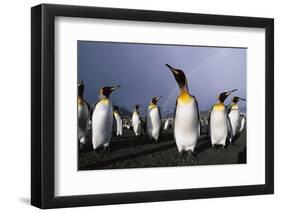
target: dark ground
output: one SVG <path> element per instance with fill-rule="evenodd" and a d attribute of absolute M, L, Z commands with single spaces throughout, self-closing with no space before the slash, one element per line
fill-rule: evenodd
<path fill-rule="evenodd" d="M 110 146 L 110 152 L 104 152 L 101 150 L 94 152 L 91 146 L 85 147 L 79 151 L 79 170 L 108 169 L 137 168 L 159 167 L 182 166 L 188 165 L 179 159 L 179 154 L 173 136 L 172 130 L 162 132 L 162 136 L 157 143 L 147 141 L 144 136 L 136 138 L 132 130 L 125 130 L 124 136 L 119 138 L 113 137 Z M 238 135 L 233 144 L 229 145 L 225 148 L 219 148 L 214 151 L 211 147 L 210 139 L 203 133 L 198 142 L 196 149 L 198 164 L 196 165 L 206 165 L 229 164 L 246 163 L 246 129 L 239 135 Z"/>

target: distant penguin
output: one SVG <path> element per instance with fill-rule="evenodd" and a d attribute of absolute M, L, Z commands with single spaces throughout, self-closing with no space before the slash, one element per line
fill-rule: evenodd
<path fill-rule="evenodd" d="M 150 140 L 152 140 L 153 139 L 156 143 L 158 140 L 160 135 L 161 125 L 161 115 L 159 107 L 157 106 L 157 102 L 161 97 L 161 96 L 159 97 L 154 97 L 150 103 L 148 107 L 147 117 L 146 124 L 147 131 L 145 132 L 147 133 Z"/>
<path fill-rule="evenodd" d="M 124 123 L 124 127 L 128 129 L 132 128 L 131 127 L 131 123 L 130 120 L 126 119 Z"/>
<path fill-rule="evenodd" d="M 89 104 L 87 102 L 83 97 L 84 89 L 84 83 L 81 81 L 79 81 L 78 84 L 78 124 L 78 138 L 80 145 L 84 145 L 86 143 L 88 130 L 87 128 L 88 126 L 88 118 L 90 110 Z"/>
<path fill-rule="evenodd" d="M 200 123 L 198 103 L 197 104 L 196 98 L 189 93 L 188 84 L 186 77 L 183 71 L 179 69 L 176 69 L 167 64 L 166 65 L 172 73 L 180 89 L 180 93 L 176 101 L 176 109 L 174 125 L 174 135 L 178 150 L 180 153 L 180 158 L 185 160 L 184 153 L 188 153 L 186 159 L 188 163 L 197 163 L 197 160 L 194 154 L 194 150 L 196 146 L 198 140 L 200 136 Z"/>
<path fill-rule="evenodd" d="M 142 123 L 139 112 L 139 105 L 135 105 L 135 106 L 132 117 L 132 124 L 134 132 L 136 136 L 140 136 L 141 135 L 142 127 L 141 129 Z"/>
<path fill-rule="evenodd" d="M 123 134 L 123 129 L 122 120 L 119 112 L 119 108 L 116 106 L 114 106 L 114 116 L 116 121 L 117 127 L 116 132 L 116 136 L 122 136 Z"/>
<path fill-rule="evenodd" d="M 172 118 L 167 118 L 164 124 L 164 130 L 169 130 L 172 126 Z"/>
<path fill-rule="evenodd" d="M 230 120 L 232 131 L 232 136 L 235 137 L 239 123 L 240 119 L 240 113 L 239 109 L 238 102 L 239 101 L 241 100 L 246 101 L 245 99 L 237 97 L 238 96 L 233 97 L 231 105 L 230 103 L 229 111 L 228 115 Z"/>
<path fill-rule="evenodd" d="M 243 115 L 241 115 L 240 124 L 239 128 L 239 132 L 242 132 L 244 129 L 246 121 L 246 117 Z"/>
<path fill-rule="evenodd" d="M 208 121 L 209 127 L 209 131 L 211 139 L 211 143 L 213 148 L 217 145 L 221 145 L 225 147 L 227 139 L 232 140 L 232 131 L 230 121 L 227 112 L 227 110 L 224 104 L 225 99 L 233 92 L 237 90 L 236 89 L 228 92 L 222 92 L 218 97 L 218 103 L 214 104 L 211 110 L 209 117 L 209 123 Z"/>
<path fill-rule="evenodd" d="M 92 138 L 93 148 L 94 150 L 101 146 L 105 148 L 109 147 L 112 134 L 113 118 L 113 108 L 111 100 L 109 98 L 110 94 L 115 90 L 121 86 L 112 86 L 110 87 L 103 87 L 100 91 L 99 96 L 100 94 L 99 100 L 96 104 L 94 110 L 92 107 L 92 110 L 90 114 L 92 122 L 91 121 L 92 127 Z"/>

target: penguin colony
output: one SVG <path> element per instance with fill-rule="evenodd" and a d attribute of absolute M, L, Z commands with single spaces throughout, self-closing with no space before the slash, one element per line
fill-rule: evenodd
<path fill-rule="evenodd" d="M 191 95 L 191 92 L 188 87 L 188 81 L 184 71 L 178 69 L 166 64 L 166 66 L 174 78 L 179 88 L 175 106 L 175 112 L 174 117 L 169 117 L 165 119 L 161 118 L 161 113 L 157 103 L 162 96 L 153 97 L 147 107 L 147 116 L 143 122 L 139 110 L 140 105 L 136 104 L 133 110 L 131 119 L 122 119 L 118 106 L 113 106 L 110 97 L 111 93 L 121 87 L 119 86 L 110 86 L 101 88 L 99 92 L 99 100 L 91 108 L 83 97 L 84 89 L 84 85 L 82 81 L 78 81 L 78 142 L 80 146 L 85 145 L 86 141 L 90 141 L 94 151 L 101 147 L 105 150 L 109 150 L 112 134 L 119 137 L 123 137 L 123 128 L 131 129 L 137 137 L 144 135 L 152 142 L 157 142 L 161 136 L 162 126 L 165 131 L 173 129 L 175 141 L 181 160 L 187 163 L 196 164 L 197 160 L 195 149 L 203 126 L 208 128 L 207 134 L 210 138 L 212 148 L 215 149 L 221 147 L 225 148 L 228 143 L 232 144 L 236 135 L 244 129 L 246 120 L 245 115 L 241 115 L 239 110 L 238 101 L 247 101 L 241 97 L 234 96 L 229 106 L 225 106 L 225 101 L 236 89 L 220 93 L 217 98 L 217 102 L 211 108 L 208 118 L 200 118 L 198 103 L 195 96 Z"/>

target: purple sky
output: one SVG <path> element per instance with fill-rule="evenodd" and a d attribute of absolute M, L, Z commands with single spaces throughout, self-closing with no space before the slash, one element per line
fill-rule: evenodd
<path fill-rule="evenodd" d="M 200 111 L 208 109 L 217 101 L 216 97 L 220 92 L 235 89 L 239 90 L 234 94 L 242 98 L 246 98 L 246 59 L 247 49 L 243 48 L 231 48 L 188 46 L 136 44 L 126 43 L 97 42 L 87 41 L 78 41 L 78 79 L 83 81 L 85 85 L 85 99 L 91 104 L 95 103 L 98 99 L 98 92 L 101 87 L 115 85 L 123 85 L 120 89 L 112 93 L 111 98 L 115 104 L 131 110 L 135 104 L 140 104 L 143 111 L 147 106 L 153 96 L 163 96 L 158 102 L 163 111 L 168 110 L 174 107 L 179 91 L 177 84 L 172 74 L 165 65 L 167 63 L 174 67 L 181 69 L 185 72 L 188 81 L 190 93 L 196 97 L 199 104 Z M 240 102 L 240 106 L 245 107 L 245 103 Z M 231 96 L 225 103 L 229 103 Z"/>

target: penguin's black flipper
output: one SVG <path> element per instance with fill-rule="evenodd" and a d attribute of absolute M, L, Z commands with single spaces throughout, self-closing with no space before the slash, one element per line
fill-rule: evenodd
<path fill-rule="evenodd" d="M 212 110 L 213 110 L 213 106 L 209 113 L 208 119 L 207 132 L 207 137 L 209 137 L 211 132 L 210 118 Z"/>
<path fill-rule="evenodd" d="M 198 129 L 199 133 L 199 137 L 202 131 L 202 129 L 200 119 L 200 115 L 198 103 L 195 97 L 193 96 L 192 96 L 194 99 L 196 104 L 197 112 L 197 116 L 199 125 Z"/>
<path fill-rule="evenodd" d="M 114 114 L 112 114 L 113 119 L 112 130 L 112 136 L 117 136 L 117 122 L 115 118 Z"/>
<path fill-rule="evenodd" d="M 160 107 L 157 106 L 159 113 L 161 123 L 160 130 L 160 136 L 162 134 L 163 130 L 162 118 L 161 113 Z"/>
<path fill-rule="evenodd" d="M 176 118 L 176 114 L 177 104 L 178 100 L 177 102 L 178 98 L 177 98 L 174 110 L 173 117 Z"/>
<path fill-rule="evenodd" d="M 146 117 L 143 119 L 140 118 L 141 122 L 141 128 L 144 135 L 146 135 L 147 131 L 147 117 Z"/>
<path fill-rule="evenodd" d="M 84 102 L 86 103 L 89 113 L 91 110 L 91 108 L 88 102 L 84 99 Z"/>
<path fill-rule="evenodd" d="M 93 104 L 90 110 L 88 118 L 88 121 L 92 119 L 92 115 L 95 109 L 95 107 L 98 102 L 94 104 Z"/>
<path fill-rule="evenodd" d="M 231 102 L 228 106 L 227 104 L 226 110 L 228 116 L 230 112 L 232 107 L 232 106 Z"/>
<path fill-rule="evenodd" d="M 227 117 L 227 126 L 228 134 L 227 139 L 228 137 L 229 142 L 232 142 L 233 137 L 233 133 L 231 123 L 228 115 Z"/>

